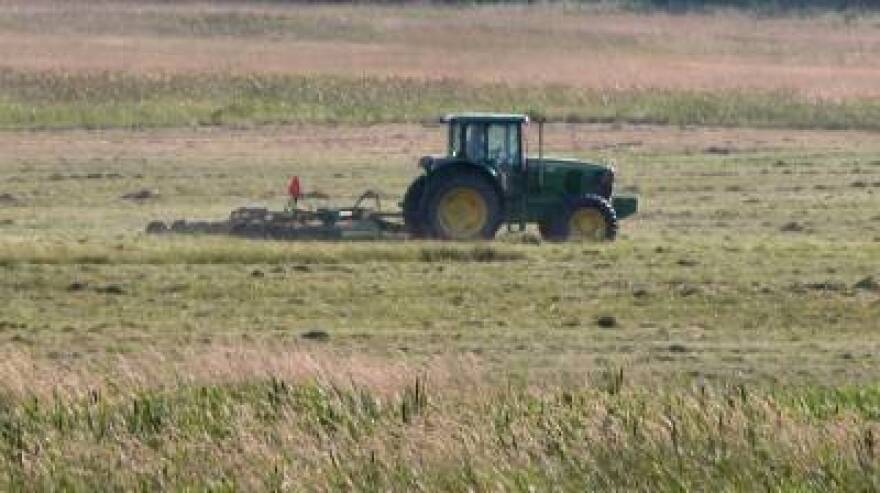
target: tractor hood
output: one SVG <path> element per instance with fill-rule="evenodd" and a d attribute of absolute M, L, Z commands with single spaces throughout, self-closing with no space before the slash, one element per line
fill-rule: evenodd
<path fill-rule="evenodd" d="M 546 157 L 540 159 L 536 156 L 528 156 L 528 164 L 537 165 L 542 162 L 545 167 L 545 171 L 551 172 L 558 170 L 576 169 L 584 171 L 597 171 L 611 170 L 613 173 L 613 166 L 592 162 L 579 160 L 570 158 Z"/>
<path fill-rule="evenodd" d="M 548 190 L 555 190 L 562 195 L 575 196 L 587 194 L 595 194 L 610 200 L 613 191 L 614 173 L 613 166 L 567 158 L 545 157 L 541 159 L 531 155 L 528 159 L 528 166 L 530 179 L 537 179 L 538 183 L 543 183 Z"/>

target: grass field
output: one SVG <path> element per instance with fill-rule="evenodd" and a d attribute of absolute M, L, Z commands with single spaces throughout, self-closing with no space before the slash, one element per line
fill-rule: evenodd
<path fill-rule="evenodd" d="M 878 20 L 829 16 L 758 19 L 738 14 L 638 15 L 604 8 L 559 6 L 465 8 L 95 3 L 0 2 L 0 238 L 0 490 L 410 491 L 689 490 L 868 491 L 880 489 L 880 359 L 880 141 L 877 134 Z M 301 175 L 305 190 L 327 192 L 339 206 L 372 187 L 392 209 L 415 174 L 418 156 L 443 150 L 443 127 L 425 122 L 446 109 L 540 109 L 563 121 L 546 128 L 548 153 L 616 162 L 619 190 L 639 193 L 643 207 L 612 244 L 555 244 L 536 242 L 536 232 L 502 234 L 491 244 L 422 242 L 285 243 L 210 237 L 150 237 L 141 232 L 150 219 L 222 218 L 234 207 L 256 202 L 280 207 L 287 177 Z M 455 31 L 452 56 L 432 40 Z M 155 193 L 147 200 L 123 200 L 123 194 L 146 189 Z"/>
<path fill-rule="evenodd" d="M 639 217 L 625 223 L 621 240 L 611 245 L 534 245 L 513 234 L 486 245 L 420 243 L 289 244 L 210 238 L 151 238 L 139 233 L 150 218 L 217 217 L 253 199 L 279 204 L 286 176 L 298 172 L 309 190 L 333 191 L 343 204 L 365 187 L 379 188 L 393 203 L 414 171 L 413 154 L 442 145 L 439 127 L 390 126 L 26 133 L 5 133 L 2 181 L 8 202 L 0 209 L 3 316 L 6 444 L 12 481 L 75 484 L 260 487 L 263 481 L 279 481 L 291 488 L 518 489 L 562 484 L 629 487 L 699 488 L 727 484 L 860 489 L 877 481 L 876 459 L 865 459 L 867 434 L 875 433 L 880 394 L 876 389 L 880 262 L 880 149 L 874 134 L 572 125 L 550 126 L 549 146 L 559 153 L 617 159 L 623 188 L 640 192 L 646 203 Z M 158 198 L 134 204 L 118 197 L 141 187 L 157 191 Z M 416 378 L 430 386 L 425 402 L 412 402 Z M 629 435 L 629 420 L 644 424 L 648 442 Z M 670 438 L 668 425 L 681 422 L 687 438 Z M 125 467 L 112 472 L 101 465 L 117 455 Z M 727 401 L 742 388 L 748 393 L 741 406 Z M 499 418 L 517 423 L 500 437 Z M 95 413 L 102 413 L 104 431 L 94 429 Z M 675 462 L 666 462 L 677 446 L 683 455 Z M 614 317 L 613 327 L 599 326 L 602 317 Z M 469 390 L 475 385 L 485 389 L 477 399 Z"/>

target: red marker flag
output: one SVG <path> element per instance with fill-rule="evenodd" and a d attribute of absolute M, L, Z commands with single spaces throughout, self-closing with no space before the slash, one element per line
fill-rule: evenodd
<path fill-rule="evenodd" d="M 300 181 L 298 176 L 292 176 L 289 181 L 288 186 L 288 192 L 291 197 L 295 200 L 299 199 L 301 196 L 301 192 Z"/>

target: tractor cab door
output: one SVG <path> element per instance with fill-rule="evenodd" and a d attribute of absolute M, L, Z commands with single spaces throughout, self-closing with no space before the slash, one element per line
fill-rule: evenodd
<path fill-rule="evenodd" d="M 504 122 L 502 123 L 491 123 L 487 125 L 487 150 L 486 157 L 487 163 L 497 169 L 503 181 L 502 185 L 508 198 L 521 195 L 523 171 L 521 145 L 521 131 L 519 122 Z"/>
<path fill-rule="evenodd" d="M 487 139 L 487 159 L 498 171 L 501 178 L 504 191 L 508 220 L 512 222 L 522 222 L 524 218 L 526 202 L 527 172 L 525 165 L 522 141 L 522 124 L 518 122 L 505 122 L 488 124 Z"/>

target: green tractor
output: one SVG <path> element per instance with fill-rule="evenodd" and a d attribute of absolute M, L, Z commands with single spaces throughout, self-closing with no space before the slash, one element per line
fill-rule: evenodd
<path fill-rule="evenodd" d="M 492 239 L 503 224 L 524 231 L 527 224 L 536 223 L 543 239 L 554 241 L 577 240 L 598 241 L 614 240 L 618 230 L 618 221 L 635 213 L 639 204 L 636 196 L 613 196 L 614 168 L 604 165 L 571 159 L 543 158 L 543 121 L 538 121 L 538 157 L 527 157 L 525 131 L 529 123 L 529 116 L 517 114 L 464 113 L 448 115 L 442 120 L 449 125 L 446 156 L 424 156 L 419 161 L 419 167 L 425 172 L 414 180 L 407 190 L 402 205 L 405 227 L 412 237 L 457 240 Z"/>

